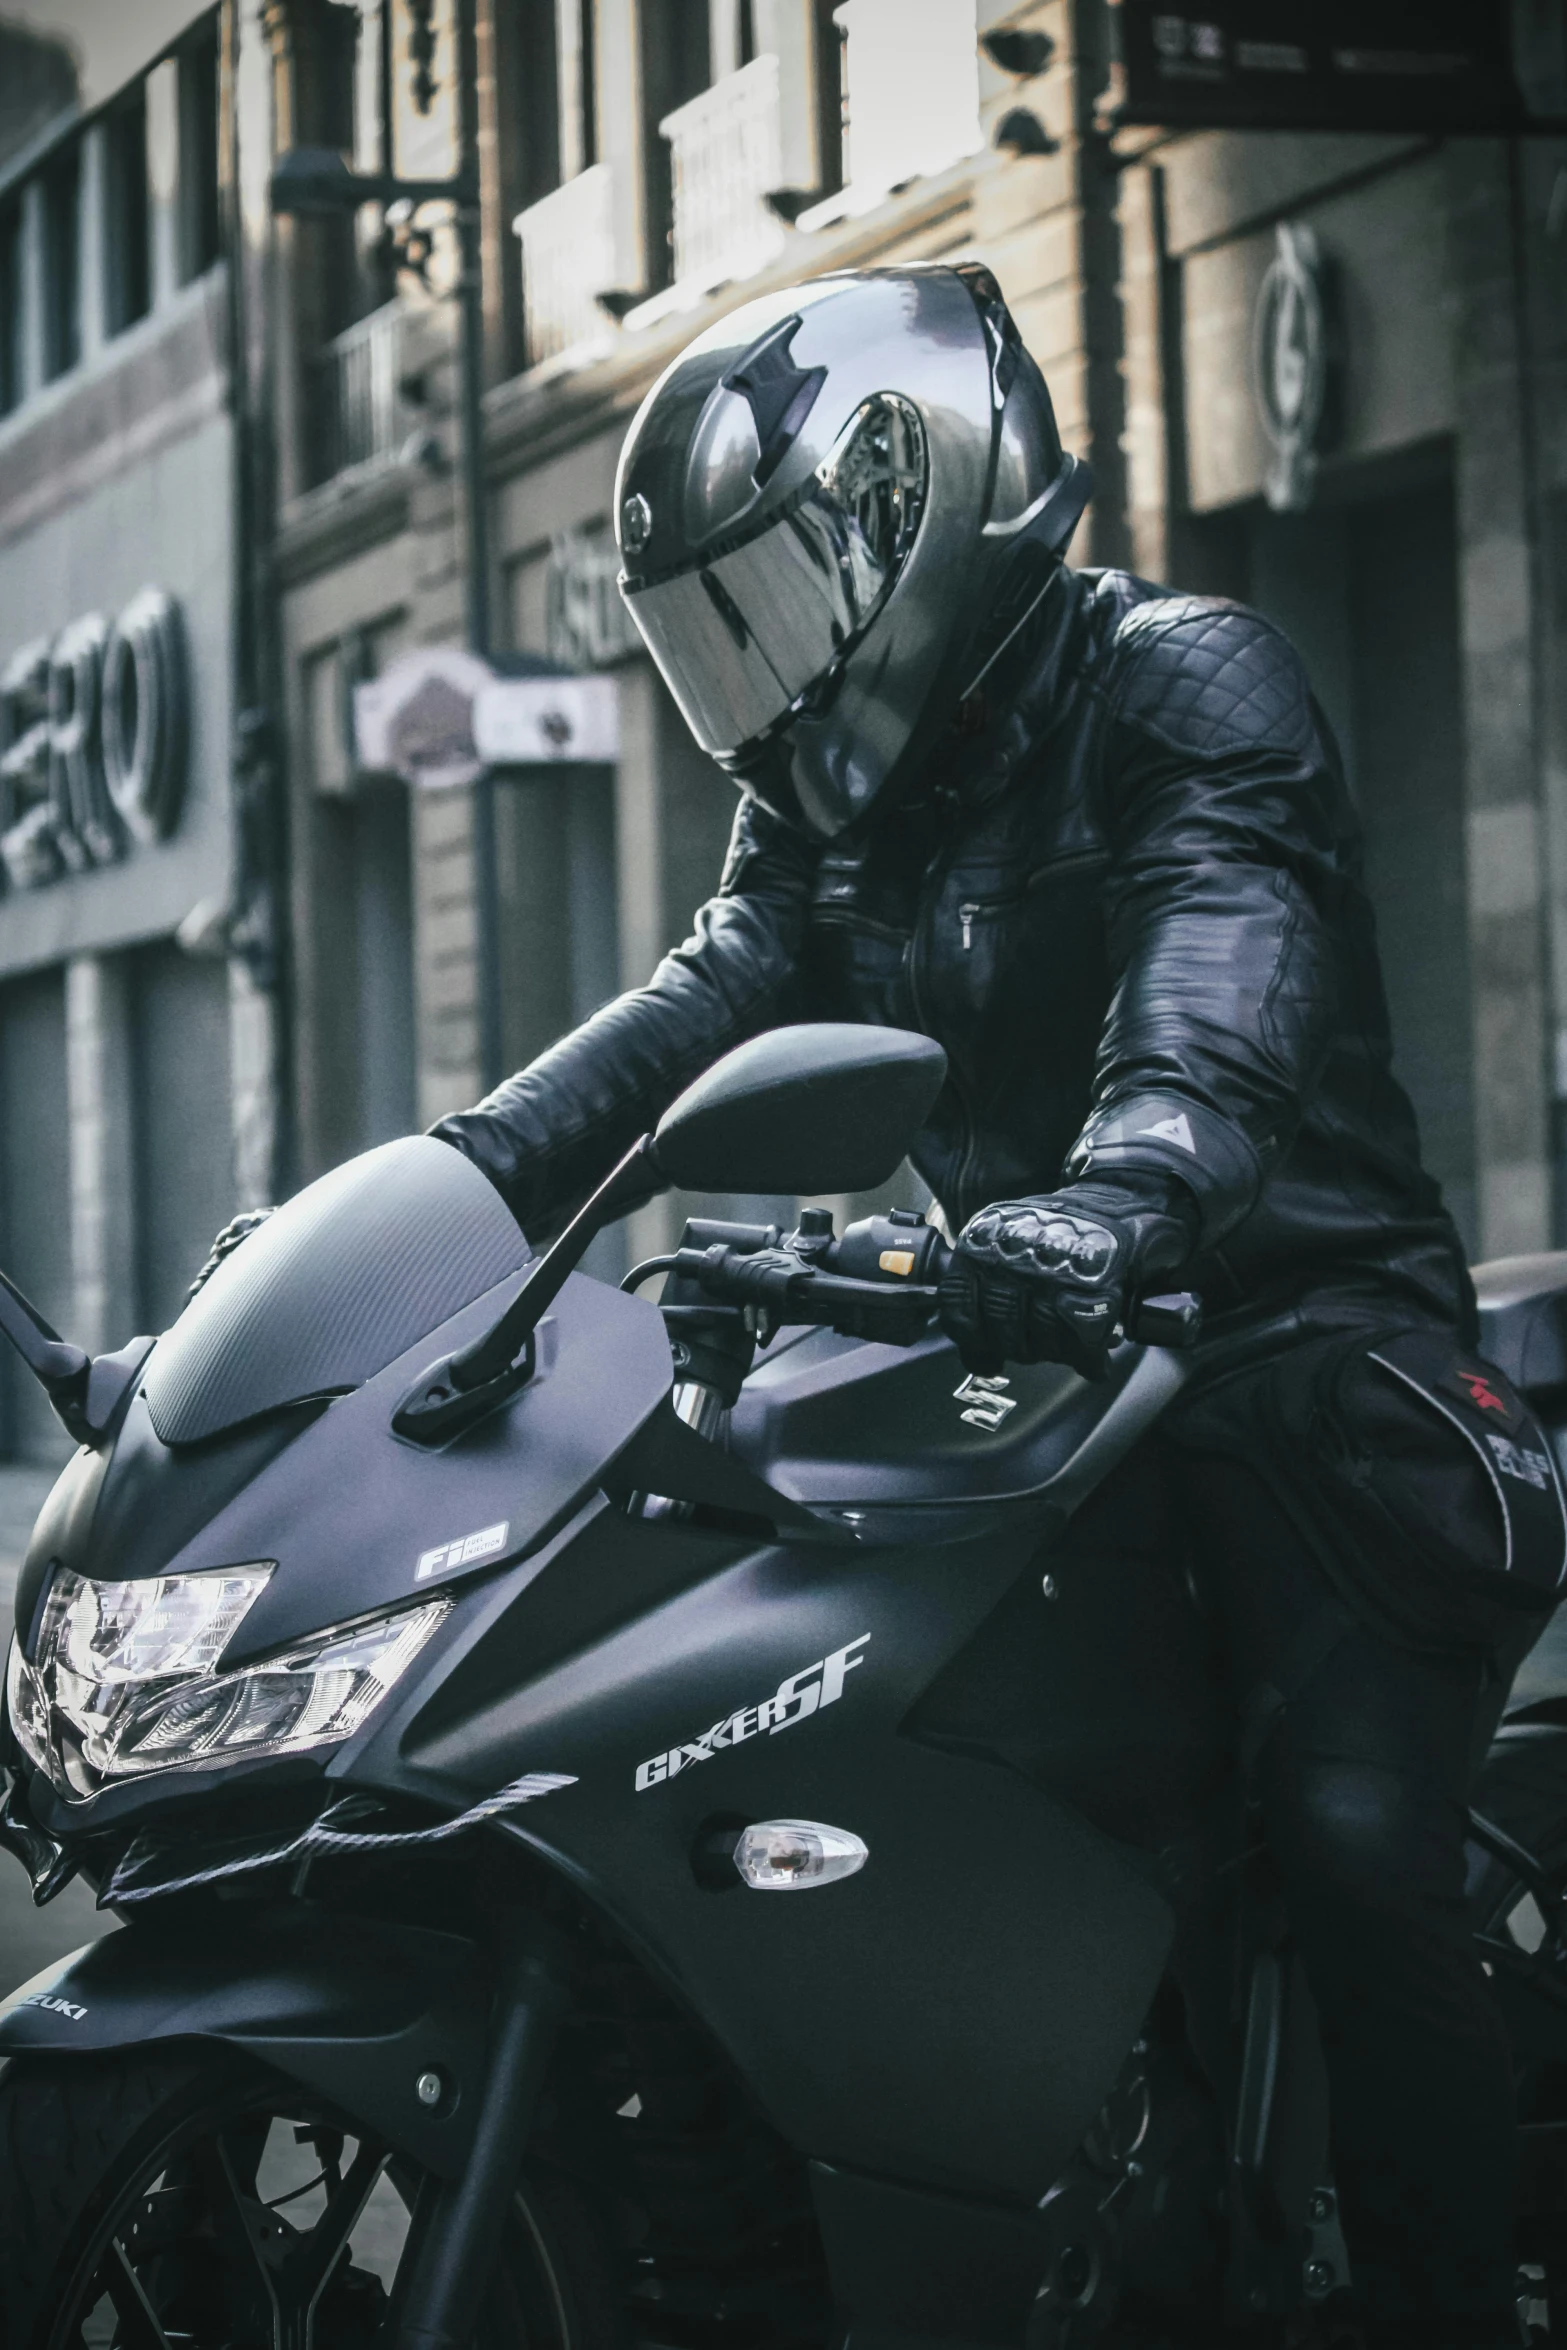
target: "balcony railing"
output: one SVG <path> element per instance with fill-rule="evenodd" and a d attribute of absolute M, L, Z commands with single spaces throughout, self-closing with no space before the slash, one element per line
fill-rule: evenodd
<path fill-rule="evenodd" d="M 525 331 L 528 361 L 531 366 L 573 350 L 603 347 L 610 334 L 609 322 L 594 297 L 615 284 L 611 165 L 606 162 L 590 167 L 519 214 L 513 224 L 522 246 Z"/>
<path fill-rule="evenodd" d="M 782 184 L 778 58 L 764 53 L 668 114 L 658 127 L 671 146 L 673 185 L 673 266 L 676 285 L 700 292 L 749 275 L 776 259 L 784 244 L 784 228 L 763 199 Z"/>
<path fill-rule="evenodd" d="M 320 355 L 317 372 L 323 478 L 397 452 L 409 430 L 409 413 L 402 389 L 404 316 L 401 303 L 394 301 L 380 307 L 334 338 Z"/>

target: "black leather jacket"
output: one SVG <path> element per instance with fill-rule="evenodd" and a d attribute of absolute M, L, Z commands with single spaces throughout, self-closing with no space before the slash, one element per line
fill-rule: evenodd
<path fill-rule="evenodd" d="M 1175 1176 L 1197 1200 L 1202 1238 L 1187 1279 L 1206 1296 L 1213 1363 L 1310 1328 L 1364 1320 L 1471 1322 L 1473 1303 L 1456 1232 L 1420 1160 L 1412 1108 L 1391 1072 L 1388 1024 L 1354 818 L 1331 737 L 1287 640 L 1242 606 L 1164 591 L 1123 573 L 1062 572 L 1013 658 L 1010 682 L 975 731 L 947 738 L 923 797 L 880 816 L 863 839 L 813 847 L 752 800 L 742 802 L 719 891 L 648 985 L 616 1000 L 477 1107 L 435 1128 L 493 1177 L 525 1227 L 547 1226 L 588 1191 L 686 1083 L 729 1046 L 773 1024 L 815 1017 L 892 1024 L 932 1034 L 949 1053 L 949 1079 L 912 1155 L 954 1230 L 988 1201 L 1049 1190 L 1084 1173 Z"/>

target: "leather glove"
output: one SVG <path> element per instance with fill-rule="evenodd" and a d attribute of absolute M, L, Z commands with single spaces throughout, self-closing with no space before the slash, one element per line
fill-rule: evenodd
<path fill-rule="evenodd" d="M 187 1292 L 187 1300 L 194 1297 L 213 1275 L 222 1261 L 255 1230 L 276 1212 L 273 1207 L 239 1213 L 216 1236 L 208 1256 Z"/>
<path fill-rule="evenodd" d="M 939 1289 L 939 1318 L 970 1372 L 994 1376 L 1006 1362 L 1060 1361 L 1092 1379 L 1104 1378 L 1108 1356 L 1153 1277 L 1181 1265 L 1191 1254 L 1199 1232 L 1196 1204 L 1178 1181 L 1141 1173 L 1135 1185 L 1104 1180 L 1074 1184 L 1056 1193 L 990 1205 L 972 1217 L 959 1236 Z"/>

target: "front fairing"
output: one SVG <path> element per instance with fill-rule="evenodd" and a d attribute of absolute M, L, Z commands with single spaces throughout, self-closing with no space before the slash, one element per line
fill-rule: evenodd
<path fill-rule="evenodd" d="M 733 1467 L 793 1492 L 818 1525 L 784 1542 L 739 1513 L 705 1522 L 623 1517 L 601 1492 L 618 1432 L 656 1434 L 671 1372 L 661 1315 L 579 1276 L 562 1293 L 542 1376 L 504 1412 L 437 1456 L 397 1443 L 388 1422 L 416 1367 L 484 1324 L 507 1283 L 358 1391 L 320 1410 L 177 1554 L 182 1565 L 276 1555 L 271 1624 L 246 1622 L 245 1652 L 416 1590 L 420 1552 L 507 1509 L 517 1514 L 506 1562 L 457 1576 L 453 1614 L 360 1738 L 321 1756 L 298 1804 L 350 1787 L 419 1807 L 399 1817 L 448 1820 L 540 1773 L 553 1790 L 460 1844 L 464 1899 L 482 1914 L 518 1856 L 571 1887 L 700 2016 L 787 2141 L 821 2160 L 1009 2199 L 1034 2199 L 1077 2145 L 1145 2012 L 1167 1956 L 1172 1917 L 1146 1866 L 1022 1771 L 918 1735 L 917 1707 L 1010 1591 L 1036 1580 L 1040 1543 L 1080 1480 L 1148 1427 L 1180 1376 L 1130 1348 L 1102 1389 L 1042 1367 L 961 1398 L 962 1367 L 941 1339 L 901 1351 L 813 1335 L 777 1342 L 733 1419 Z M 54 1834 L 106 1831 L 88 1861 L 100 1878 L 143 1824 L 199 1857 L 226 1823 L 220 1804 L 265 1764 L 169 1774 L 71 1807 L 36 1789 L 39 1822 Z M 1088 1670 L 1100 1623 L 1086 1576 L 1047 1603 L 1053 1737 L 1106 1752 L 1142 1735 L 1146 1673 Z M 837 1822 L 870 1847 L 863 1873 L 798 1901 L 715 1884 L 700 1864 L 716 1833 L 769 1817 Z M 375 1862 L 387 1903 L 422 1925 L 447 1884 L 424 1851 Z M 260 1829 L 297 1816 L 254 1778 Z M 322 1863 L 307 1898 L 326 1902 L 338 1881 Z M 1177 1740 L 1159 1779 L 1194 1769 Z M 194 1936 L 220 1911 L 183 1912 Z M 1180 1686 L 1190 1678 L 1184 1649 L 1168 1660 Z M 280 1901 L 291 1876 L 260 1880 Z M 345 1897 L 343 1930 L 363 1931 Z"/>
<path fill-rule="evenodd" d="M 493 1575 L 538 1550 L 596 1490 L 614 1459 L 670 1391 L 670 1350 L 658 1309 L 581 1275 L 571 1277 L 541 1331 L 536 1376 L 503 1408 L 439 1452 L 410 1444 L 392 1434 L 392 1413 L 420 1371 L 485 1330 L 515 1293 L 520 1274 L 492 1288 L 347 1396 L 286 1412 L 205 1445 L 165 1447 L 155 1433 L 144 1395 L 134 1397 L 111 1452 L 75 1456 L 38 1521 L 19 1597 L 19 1627 L 30 1638 L 40 1592 L 58 1565 L 105 1580 L 275 1560 L 276 1572 L 223 1656 L 226 1669 L 275 1653 L 313 1633 Z M 373 1721 L 359 1740 L 309 1756 L 167 1770 L 68 1804 L 36 1778 L 29 1793 L 34 1815 L 53 1832 L 88 1833 L 215 1788 L 233 1791 L 262 1777 L 293 1781 L 335 1766 L 377 1729 Z M 469 1564 L 460 1555 L 467 1536 L 503 1525 L 506 1533 Z M 460 1606 L 421 1659 L 420 1675 L 432 1669 L 464 1612 Z"/>

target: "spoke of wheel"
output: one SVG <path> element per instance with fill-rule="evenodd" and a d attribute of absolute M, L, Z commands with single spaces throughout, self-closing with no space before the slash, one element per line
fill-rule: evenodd
<path fill-rule="evenodd" d="M 174 2350 L 170 2340 L 149 2302 L 118 2237 L 111 2242 L 103 2281 L 109 2298 L 120 2322 L 120 2350 Z"/>
<path fill-rule="evenodd" d="M 215 2160 L 202 2166 L 204 2187 L 218 2242 L 229 2262 L 248 2267 L 261 2288 L 262 2306 L 271 2316 L 267 2331 L 267 2350 L 271 2350 L 278 2328 L 278 2306 L 273 2274 L 264 2259 L 257 2224 L 263 2213 L 253 2198 L 247 2199 L 234 2172 L 227 2146 L 221 2135 L 211 2141 Z"/>
<path fill-rule="evenodd" d="M 330 2197 L 319 2223 L 289 2256 L 280 2279 L 290 2305 L 287 2313 L 298 2329 L 299 2350 L 307 2350 L 315 2307 L 387 2163 L 388 2153 L 362 2143 L 338 2190 Z"/>

